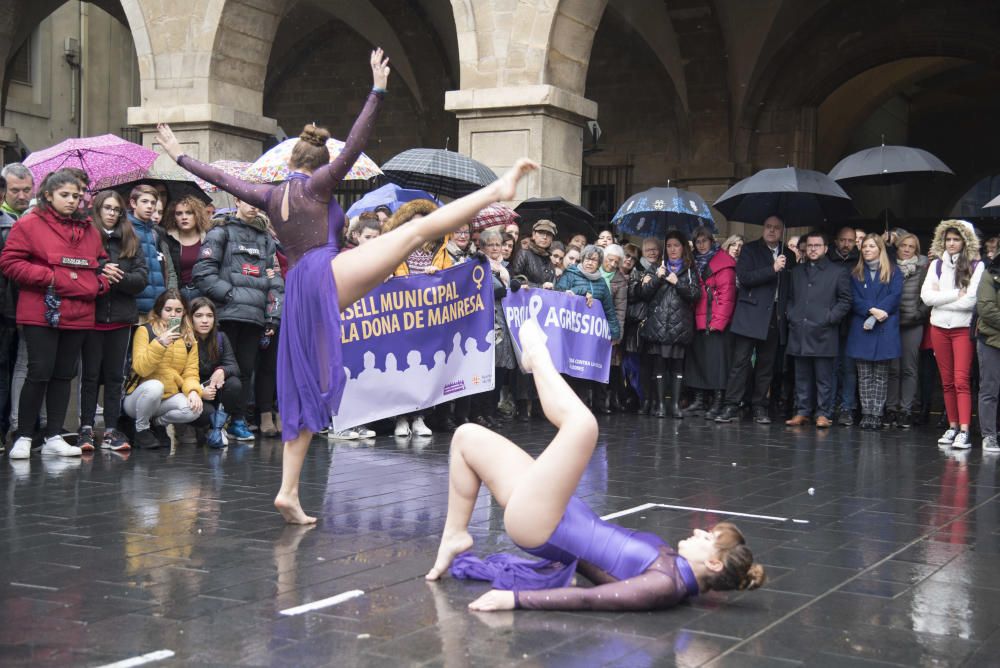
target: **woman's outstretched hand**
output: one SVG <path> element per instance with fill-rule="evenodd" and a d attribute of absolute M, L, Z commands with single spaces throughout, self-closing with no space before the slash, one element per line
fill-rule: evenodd
<path fill-rule="evenodd" d="M 163 147 L 165 152 L 175 161 L 183 154 L 180 144 L 168 124 L 161 123 L 157 125 L 157 132 L 156 139 Z"/>
<path fill-rule="evenodd" d="M 468 606 L 471 611 L 487 612 L 507 610 L 513 610 L 515 607 L 515 597 L 513 591 L 501 590 L 491 590 L 474 601 Z"/>
<path fill-rule="evenodd" d="M 497 200 L 513 200 L 516 196 L 516 190 L 518 182 L 529 172 L 538 169 L 539 165 L 535 162 L 527 158 L 520 158 L 502 177 L 492 184 L 495 189 L 494 194 Z"/>
<path fill-rule="evenodd" d="M 387 82 L 391 71 L 389 65 L 389 58 L 384 56 L 384 52 L 380 47 L 371 52 L 370 62 L 373 76 L 373 86 L 385 90 L 387 87 Z"/>

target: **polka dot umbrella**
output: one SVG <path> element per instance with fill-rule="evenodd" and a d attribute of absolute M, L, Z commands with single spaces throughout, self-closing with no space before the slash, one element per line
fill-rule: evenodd
<path fill-rule="evenodd" d="M 51 147 L 33 152 L 24 160 L 24 164 L 32 173 L 36 184 L 40 183 L 48 173 L 62 168 L 75 168 L 84 170 L 90 177 L 89 190 L 96 191 L 138 179 L 144 176 L 157 158 L 157 152 L 111 134 L 101 136 L 68 139 Z"/>
<path fill-rule="evenodd" d="M 244 171 L 243 178 L 248 180 L 263 183 L 281 182 L 287 179 L 290 173 L 287 166 L 288 160 L 296 143 L 300 140 L 295 137 L 285 140 L 262 155 Z M 382 173 L 377 164 L 363 152 L 344 178 L 346 180 L 367 180 Z M 342 141 L 332 138 L 327 141 L 331 161 L 339 155 L 345 145 Z"/>

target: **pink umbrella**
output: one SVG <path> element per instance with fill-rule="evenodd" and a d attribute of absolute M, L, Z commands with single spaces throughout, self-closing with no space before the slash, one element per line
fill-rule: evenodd
<path fill-rule="evenodd" d="M 31 153 L 24 161 L 38 184 L 49 173 L 61 168 L 76 168 L 84 170 L 90 176 L 90 190 L 99 190 L 135 180 L 144 176 L 158 156 L 156 152 L 111 134 L 101 136 L 69 139 L 49 148 Z"/>

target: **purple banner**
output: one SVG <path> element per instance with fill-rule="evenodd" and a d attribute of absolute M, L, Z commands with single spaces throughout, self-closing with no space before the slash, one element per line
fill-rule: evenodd
<path fill-rule="evenodd" d="M 336 430 L 417 411 L 452 399 L 494 389 L 494 320 L 492 275 L 486 262 L 471 261 L 430 275 L 417 275 L 393 278 L 366 295 L 342 313 L 343 358 L 348 378 L 339 412 L 333 421 Z"/>
<path fill-rule="evenodd" d="M 502 304 L 516 349 L 520 324 L 531 318 L 535 318 L 548 338 L 547 346 L 557 368 L 561 373 L 574 377 L 608 383 L 611 354 L 610 328 L 599 301 L 594 300 L 593 305 L 588 308 L 584 297 L 568 294 L 564 292 L 533 288 L 510 293 L 503 299 Z"/>

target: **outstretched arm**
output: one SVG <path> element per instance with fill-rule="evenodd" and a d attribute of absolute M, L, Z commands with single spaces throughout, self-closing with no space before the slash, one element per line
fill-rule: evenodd
<path fill-rule="evenodd" d="M 193 174 L 248 203 L 262 209 L 266 209 L 268 194 L 275 186 L 268 184 L 251 184 L 191 157 L 185 154 L 180 144 L 169 125 L 162 123 L 157 125 L 157 140 L 162 146 L 165 152 L 180 166 Z"/>
<path fill-rule="evenodd" d="M 575 587 L 541 590 L 524 590 L 517 592 L 494 590 L 488 592 L 468 606 L 473 611 L 494 611 L 507 609 L 643 611 L 669 607 L 681 601 L 683 589 L 668 575 L 659 571 L 648 571 L 636 577 L 587 588 Z"/>
<path fill-rule="evenodd" d="M 327 201 L 331 198 L 332 191 L 351 169 L 369 140 L 385 93 L 390 70 L 387 57 L 384 56 L 382 49 L 378 48 L 372 52 L 370 60 L 373 77 L 373 87 L 360 114 L 355 121 L 346 139 L 341 153 L 330 163 L 316 170 L 309 180 L 306 187 L 320 200 Z"/>

